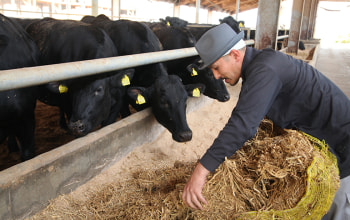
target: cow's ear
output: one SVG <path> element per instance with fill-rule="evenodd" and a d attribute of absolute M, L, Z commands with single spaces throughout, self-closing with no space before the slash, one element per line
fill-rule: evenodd
<path fill-rule="evenodd" d="M 198 74 L 198 71 L 199 69 L 197 65 L 195 64 L 189 64 L 186 68 L 189 73 L 190 73 L 192 77 L 195 76 L 199 75 Z"/>
<path fill-rule="evenodd" d="M 56 93 L 61 93 L 59 94 L 67 93 L 68 91 L 68 86 L 65 84 L 58 82 L 51 82 L 47 83 L 45 87 L 51 92 Z"/>
<path fill-rule="evenodd" d="M 149 92 L 148 93 L 147 88 L 141 87 L 129 87 L 127 91 L 128 96 L 129 96 L 134 103 L 135 104 L 140 105 L 144 104 L 149 103 L 149 97 L 150 99 Z"/>
<path fill-rule="evenodd" d="M 135 70 L 133 69 L 127 69 L 125 70 L 119 71 L 117 75 L 112 76 L 112 78 L 111 82 L 112 86 L 117 86 L 119 87 L 126 86 L 130 85 L 132 79 L 134 75 Z"/>
<path fill-rule="evenodd" d="M 184 85 L 187 92 L 188 96 L 195 97 L 199 97 L 201 93 L 203 93 L 205 90 L 205 85 L 200 83 L 196 84 L 192 84 Z"/>

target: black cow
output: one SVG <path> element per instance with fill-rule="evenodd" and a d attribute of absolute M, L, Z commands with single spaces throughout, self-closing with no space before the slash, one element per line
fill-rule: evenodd
<path fill-rule="evenodd" d="M 161 22 L 169 26 L 176 27 L 186 27 L 188 23 L 186 20 L 181 19 L 177 17 L 173 17 L 167 16 L 164 21 L 164 19 L 159 19 L 160 21 Z"/>
<path fill-rule="evenodd" d="M 195 38 L 197 42 L 203 34 L 211 28 L 215 26 L 209 25 L 211 26 L 188 26 L 186 27 L 191 33 Z"/>
<path fill-rule="evenodd" d="M 239 24 L 241 24 L 237 21 L 231 16 L 228 16 L 223 19 L 219 19 L 219 20 L 221 24 L 224 23 L 228 24 L 236 33 L 242 32 L 241 31 Z"/>
<path fill-rule="evenodd" d="M 152 23 L 145 23 L 154 31 L 158 29 L 158 28 L 161 29 L 165 27 L 163 26 L 174 27 L 179 27 L 188 29 L 192 35 L 195 39 L 197 41 L 206 31 L 215 26 L 215 25 L 202 25 L 197 26 L 189 25 L 189 23 L 185 20 L 181 19 L 177 17 L 170 17 L 168 16 L 164 19 L 159 19 L 160 22 Z"/>
<path fill-rule="evenodd" d="M 288 38 L 280 40 L 277 41 L 277 50 L 280 50 L 286 47 L 287 47 L 288 43 Z M 288 30 L 282 29 L 284 30 L 278 30 L 278 36 L 289 35 L 289 30 Z M 303 42 L 299 40 L 298 49 L 303 50 L 305 50 L 305 46 Z"/>
<path fill-rule="evenodd" d="M 122 79 L 126 77 L 131 80 L 134 73 L 133 69 L 117 71 L 91 76 L 66 80 L 59 82 L 52 82 L 42 87 L 41 93 L 39 99 L 47 104 L 59 106 L 62 111 L 67 115 L 69 129 L 75 136 L 82 136 L 87 134 L 100 125 L 105 126 L 115 122 L 118 116 L 120 109 L 123 104 L 123 98 L 127 90 L 122 86 Z M 113 43 L 107 34 L 101 29 L 91 25 L 82 22 L 69 20 L 58 20 L 50 18 L 45 18 L 39 21 L 31 23 L 26 30 L 31 35 L 41 51 L 41 63 L 45 65 L 110 57 L 118 55 Z"/>
<path fill-rule="evenodd" d="M 35 145 L 34 141 L 35 123 L 35 117 L 34 113 L 37 97 L 37 86 L 10 90 L 0 92 L 0 142 L 3 142 L 9 136 L 8 143 L 10 151 L 15 151 L 19 147 L 21 159 L 22 161 L 27 160 L 35 156 Z M 39 51 L 35 43 L 20 25 L 11 19 L 1 14 L 0 15 L 0 70 L 14 69 L 39 65 Z M 15 73 L 20 80 L 21 74 L 21 70 L 20 69 Z M 18 140 L 19 146 L 17 146 L 17 141 Z"/>
<path fill-rule="evenodd" d="M 219 19 L 220 23 L 225 23 L 227 24 L 237 33 L 241 32 L 241 27 L 244 27 L 244 21 L 236 21 L 232 16 L 228 16 L 223 19 Z M 249 39 L 255 40 L 255 30 L 253 29 L 251 29 L 249 35 Z M 248 39 L 247 34 L 248 36 L 248 31 L 246 30 L 244 30 L 244 39 L 246 40 Z"/>
<path fill-rule="evenodd" d="M 175 74 L 179 76 L 182 80 L 184 84 L 201 83 L 205 85 L 205 89 L 204 94 L 210 97 L 218 100 L 223 102 L 228 101 L 230 97 L 226 87 L 223 81 L 215 78 L 210 68 L 206 68 L 202 70 L 199 70 L 199 55 L 191 57 L 173 60 L 165 62 L 166 67 L 169 74 Z M 169 26 L 163 23 L 151 24 L 150 27 L 157 36 L 162 44 L 164 50 L 169 50 L 194 47 L 196 41 L 193 35 L 189 31 L 189 30 L 183 27 L 179 27 Z"/>
<path fill-rule="evenodd" d="M 128 89 L 128 94 L 134 102 L 132 103 L 143 104 L 149 103 L 158 122 L 167 128 L 172 133 L 172 137 L 174 140 L 179 142 L 190 141 L 192 137 L 192 132 L 187 124 L 186 113 L 187 100 L 188 96 L 197 97 L 202 93 L 205 88 L 205 86 L 201 84 L 195 84 L 183 85 L 180 79 L 177 75 L 160 75 L 150 87 L 143 87 L 133 86 Z"/>
<path fill-rule="evenodd" d="M 32 23 L 38 21 L 42 19 L 40 18 L 18 18 L 12 17 L 11 19 L 18 23 L 25 29 Z"/>
<path fill-rule="evenodd" d="M 192 33 L 196 40 L 199 40 L 202 35 L 207 31 L 212 28 L 216 26 L 217 25 L 207 25 L 202 27 L 200 26 L 189 26 L 189 24 L 186 28 Z M 222 23 L 226 23 L 237 33 L 239 33 L 241 30 L 239 24 L 243 21 L 237 22 L 232 16 L 228 16 L 220 20 L 219 18 L 219 22 Z"/>
<path fill-rule="evenodd" d="M 188 95 L 192 95 L 204 91 L 204 85 L 200 84 L 196 85 L 188 85 L 184 86 L 181 82 L 180 78 L 176 76 L 169 76 L 162 62 L 153 64 L 140 66 L 135 68 L 135 74 L 131 84 L 133 87 L 128 88 L 128 93 L 131 99 L 131 104 L 135 109 L 140 110 L 151 105 L 156 120 L 170 131 L 174 140 L 180 142 L 189 141 L 192 137 L 192 132 L 187 125 L 186 114 L 186 102 Z M 122 20 L 112 21 L 104 15 L 100 15 L 92 23 L 104 29 L 109 35 L 115 44 L 120 55 L 126 55 L 160 51 L 162 48 L 158 39 L 149 27 L 142 23 L 128 20 Z M 139 108 L 136 103 L 145 107 Z"/>

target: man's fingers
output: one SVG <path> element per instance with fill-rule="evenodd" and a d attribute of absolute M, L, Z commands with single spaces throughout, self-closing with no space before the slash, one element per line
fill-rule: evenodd
<path fill-rule="evenodd" d="M 204 167 L 199 163 L 198 163 L 193 172 L 189 180 L 185 186 L 184 185 L 184 189 L 182 197 L 184 204 L 194 209 L 203 209 L 202 204 L 203 204 L 207 205 L 207 201 L 205 199 L 202 194 L 202 190 L 204 185 L 206 181 L 206 176 L 211 172 Z"/>
<path fill-rule="evenodd" d="M 191 208 L 198 209 L 202 210 L 203 208 L 200 202 L 197 198 L 197 196 L 193 196 L 192 201 L 194 205 L 195 206 Z"/>
<path fill-rule="evenodd" d="M 186 205 L 194 209 L 201 209 L 203 208 L 200 202 L 194 194 L 190 195 L 192 194 L 183 194 L 182 198 L 185 204 Z"/>
<path fill-rule="evenodd" d="M 201 193 L 200 195 L 199 193 L 198 197 L 199 201 L 205 205 L 207 205 L 208 204 L 206 200 Z"/>

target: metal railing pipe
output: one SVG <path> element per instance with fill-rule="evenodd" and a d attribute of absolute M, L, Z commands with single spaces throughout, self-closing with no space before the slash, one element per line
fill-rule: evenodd
<path fill-rule="evenodd" d="M 245 40 L 245 44 L 248 45 L 254 45 L 255 41 L 256 40 Z"/>
<path fill-rule="evenodd" d="M 188 48 L 155 52 L 121 56 L 74 62 L 41 66 L 23 68 L 0 71 L 0 91 L 3 91 L 17 88 L 21 88 L 30 86 L 44 84 L 49 82 L 75 78 L 79 77 L 92 75 L 100 73 L 129 68 L 137 66 L 177 59 L 198 55 L 197 51 L 193 48 Z"/>
<path fill-rule="evenodd" d="M 284 39 L 289 37 L 289 35 L 280 35 L 282 36 L 277 36 L 277 40 L 279 40 Z"/>
<path fill-rule="evenodd" d="M 0 91 L 4 91 L 14 89 L 43 84 L 50 82 L 75 78 L 97 74 L 112 71 L 135 67 L 138 66 L 171 60 L 194 56 L 199 54 L 198 53 L 194 47 L 187 48 L 154 52 L 114 57 L 64 63 L 15 69 L 5 70 L 0 71 Z M 246 45 L 254 45 L 254 40 L 246 40 Z"/>

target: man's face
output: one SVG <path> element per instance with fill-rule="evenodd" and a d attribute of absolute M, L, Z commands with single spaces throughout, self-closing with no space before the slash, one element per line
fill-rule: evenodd
<path fill-rule="evenodd" d="M 239 61 L 239 55 L 240 57 L 239 51 L 231 51 L 229 54 L 220 58 L 211 65 L 210 68 L 211 68 L 215 78 L 217 79 L 221 79 L 225 80 L 225 82 L 233 86 L 237 84 L 241 75 L 241 67 L 242 63 L 240 62 Z"/>

